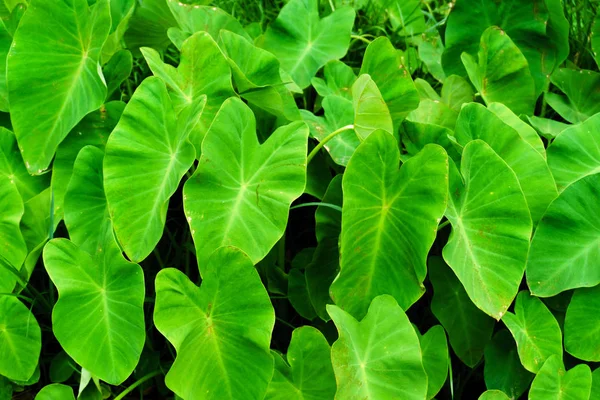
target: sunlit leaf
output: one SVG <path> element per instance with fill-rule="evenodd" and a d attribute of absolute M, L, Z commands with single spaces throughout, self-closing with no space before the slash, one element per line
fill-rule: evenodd
<path fill-rule="evenodd" d="M 583 288 L 575 290 L 572 298 L 567 310 L 564 327 L 565 337 L 565 350 L 579 359 L 587 361 L 600 361 L 600 345 L 597 339 L 600 329 L 600 285 L 592 288 Z"/>
<path fill-rule="evenodd" d="M 561 360 L 558 356 L 552 356 L 546 361 L 533 381 L 528 396 L 529 400 L 542 400 L 553 399 L 564 400 L 582 400 L 589 399 L 592 382 L 592 375 L 589 366 L 582 364 L 576 366 L 566 372 Z"/>

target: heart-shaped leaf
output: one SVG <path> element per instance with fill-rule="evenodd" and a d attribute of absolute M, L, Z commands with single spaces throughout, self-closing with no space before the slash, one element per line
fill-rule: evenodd
<path fill-rule="evenodd" d="M 270 400 L 284 400 L 288 399 L 301 400 L 311 400 L 330 399 L 334 397 L 336 390 L 336 383 L 332 365 L 329 344 L 321 332 L 311 326 L 304 326 L 293 331 L 287 355 L 285 359 L 277 354 L 273 354 L 275 361 L 275 372 L 269 385 L 265 399 Z"/>
<path fill-rule="evenodd" d="M 387 106 L 377 86 L 368 74 L 362 74 L 355 82 L 352 87 L 352 94 L 354 113 L 354 129 L 360 140 L 364 140 L 375 130 L 380 129 L 390 133 L 394 133 L 393 122 Z"/>
<path fill-rule="evenodd" d="M 527 282 L 532 294 L 542 297 L 553 296 L 565 290 L 581 287 L 592 287 L 600 283 L 600 270 L 597 266 L 597 261 L 600 257 L 600 210 L 594 199 L 600 198 L 600 173 L 582 178 L 569 186 L 550 204 L 533 237 L 527 265 Z"/>
<path fill-rule="evenodd" d="M 397 143 L 393 136 L 381 129 L 372 133 L 357 149 L 350 161 L 343 177 L 344 204 L 342 214 L 341 253 L 341 271 L 331 287 L 331 294 L 336 304 L 354 316 L 363 317 L 372 299 L 381 294 L 391 294 L 404 309 L 408 309 L 424 292 L 423 281 L 426 275 L 426 257 L 435 238 L 436 228 L 445 210 L 447 197 L 447 155 L 439 145 L 428 145 L 418 154 L 403 164 L 399 171 L 400 156 Z"/>
<path fill-rule="evenodd" d="M 156 279 L 156 305 L 154 313 L 154 322 L 157 328 L 175 346 L 177 357 L 166 377 L 166 385 L 179 396 L 186 399 L 200 398 L 217 399 L 263 398 L 273 372 L 273 359 L 269 352 L 269 345 L 275 317 L 272 305 L 251 260 L 239 250 L 231 247 L 223 247 L 213 253 L 208 263 L 204 266 L 202 287 L 198 288 L 180 271 L 170 268 L 161 270 Z"/>
<path fill-rule="evenodd" d="M 565 129 L 555 137 L 548 149 L 548 164 L 554 176 L 559 190 L 561 191 L 574 182 L 586 176 L 600 172 L 600 137 L 597 133 L 600 129 L 600 113 L 590 118 L 584 122 Z"/>
<path fill-rule="evenodd" d="M 548 358 L 534 379 L 529 392 L 528 400 L 546 400 L 550 399 L 565 400 L 569 399 L 578 400 L 582 400 L 589 399 L 591 390 L 592 380 L 592 375 L 589 366 L 581 364 L 567 371 L 565 369 L 560 358 L 555 355 Z"/>
<path fill-rule="evenodd" d="M 600 112 L 600 96 L 596 90 L 600 83 L 600 73 L 594 71 L 563 68 L 554 72 L 551 77 L 552 83 L 560 89 L 566 96 L 555 93 L 545 93 L 545 99 L 550 106 L 562 117 L 566 120 L 574 124 L 579 123 Z"/>
<path fill-rule="evenodd" d="M 326 17 L 321 19 L 319 15 L 319 0 L 291 0 L 281 9 L 276 20 L 269 25 L 264 37 L 263 47 L 272 53 L 280 60 L 282 68 L 287 71 L 295 82 L 303 89 L 309 86 L 317 71 L 329 61 L 342 58 L 346 53 L 349 46 L 351 32 L 356 12 L 350 7 L 339 8 Z"/>
<path fill-rule="evenodd" d="M 223 104 L 202 144 L 202 155 L 195 173 L 186 183 L 184 189 L 184 206 L 196 248 L 199 266 L 202 271 L 211 253 L 225 244 L 235 246 L 246 252 L 254 264 L 263 259 L 284 233 L 290 204 L 303 193 L 306 176 L 306 160 L 308 129 L 303 122 L 295 122 L 277 129 L 263 144 L 259 144 L 255 130 L 256 123 L 253 113 L 241 100 L 232 98 Z"/>
<path fill-rule="evenodd" d="M 4 376 L 12 380 L 27 381 L 34 373 L 38 364 L 41 348 L 41 331 L 36 319 L 29 309 L 14 296 L 8 296 L 4 295 L 0 297 L 0 355 L 0 375 Z"/>
<path fill-rule="evenodd" d="M 474 304 L 483 311 L 498 320 L 502 317 L 516 295 L 525 269 L 532 226 L 527 203 L 515 174 L 490 146 L 481 140 L 475 140 L 468 143 L 464 148 L 461 165 L 462 178 L 453 162 L 450 166 L 449 190 L 450 194 L 446 216 L 452 225 L 452 232 L 446 245 L 443 250 L 443 257 L 462 283 Z"/>
<path fill-rule="evenodd" d="M 352 101 L 351 87 L 358 78 L 351 67 L 338 60 L 331 60 L 323 67 L 323 79 L 316 77 L 311 80 L 311 82 L 318 94 L 324 98 L 330 95 L 336 95 Z"/>
<path fill-rule="evenodd" d="M 52 318 L 54 334 L 64 349 L 76 362 L 99 378 L 113 385 L 119 385 L 129 377 L 139 361 L 145 339 L 144 310 L 144 277 L 140 267 L 125 260 L 116 244 L 108 242 L 97 256 L 93 257 L 67 239 L 53 239 L 45 246 L 43 256 L 45 268 L 58 290 L 59 298 L 53 309 Z M 82 347 L 81 343 L 94 344 Z"/>
<path fill-rule="evenodd" d="M 423 366 L 427 376 L 428 387 L 426 399 L 433 399 L 442 388 L 447 378 L 449 363 L 449 353 L 445 330 L 441 325 L 436 325 L 431 328 L 422 336 L 417 331 L 420 341 L 420 345 L 422 352 Z"/>
<path fill-rule="evenodd" d="M 390 398 L 423 400 L 427 393 L 427 376 L 423 367 L 419 340 L 406 315 L 392 296 L 382 295 L 374 298 L 365 317 L 360 322 L 337 306 L 328 305 L 327 310 L 339 331 L 339 337 L 333 345 L 331 355 L 334 370 L 338 384 L 336 398 L 353 400 L 364 399 L 372 400 Z"/>
<path fill-rule="evenodd" d="M 498 102 L 505 104 L 508 108 L 516 114 L 532 115 L 536 99 L 535 84 L 531 74 L 527 60 L 505 31 L 497 27 L 490 27 L 482 34 L 477 62 L 469 53 L 463 53 L 461 58 L 471 81 L 487 104 Z"/>
<path fill-rule="evenodd" d="M 541 300 L 532 296 L 526 291 L 521 291 L 517 297 L 514 308 L 514 313 L 507 312 L 501 319 L 508 328 L 516 341 L 519 357 L 523 366 L 528 370 L 534 373 L 538 372 L 544 363 L 550 356 L 555 355 L 562 361 L 562 333 L 557 321 Z"/>
<path fill-rule="evenodd" d="M 134 261 L 141 261 L 150 254 L 162 236 L 169 199 L 177 188 L 181 179 L 193 163 L 195 156 L 194 146 L 188 141 L 189 131 L 181 127 L 183 117 L 178 120 L 165 85 L 159 78 L 149 77 L 141 84 L 126 107 L 120 120 L 108 140 L 104 162 L 104 186 L 113 225 L 118 239 L 129 258 Z"/>
<path fill-rule="evenodd" d="M 450 344 L 457 356 L 468 366 L 472 368 L 477 364 L 483 355 L 485 347 L 491 339 L 494 327 L 494 320 L 481 311 L 472 303 L 462 285 L 450 268 L 438 257 L 431 257 L 428 264 L 429 268 L 429 278 L 434 290 L 431 306 L 432 312 L 448 333 Z"/>
<path fill-rule="evenodd" d="M 7 76 L 10 101 L 11 121 L 28 171 L 33 174 L 40 174 L 48 167 L 59 144 L 76 124 L 88 113 L 100 107 L 106 96 L 106 85 L 99 69 L 99 59 L 102 46 L 108 35 L 110 20 L 108 1 L 101 0 L 89 9 L 87 0 L 71 0 L 67 1 L 39 1 L 29 8 L 20 21 L 7 61 Z M 31 113 L 32 109 L 39 109 L 44 111 Z M 44 26 L 43 31 L 38 28 Z"/>
<path fill-rule="evenodd" d="M 565 338 L 565 348 L 567 352 L 581 360 L 590 361 L 600 361 L 600 345 L 597 339 L 600 329 L 600 286 L 596 286 L 592 288 L 582 288 L 575 291 L 567 309 L 564 326 Z"/>

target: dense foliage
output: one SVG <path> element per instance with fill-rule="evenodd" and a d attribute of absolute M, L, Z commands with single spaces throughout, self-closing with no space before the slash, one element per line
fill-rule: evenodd
<path fill-rule="evenodd" d="M 600 262 L 600 71 L 600 17 L 592 0 L 252 0 L 0 0 L 0 133 L 0 399 L 223 399 L 387 400 L 472 399 L 600 400 Z"/>

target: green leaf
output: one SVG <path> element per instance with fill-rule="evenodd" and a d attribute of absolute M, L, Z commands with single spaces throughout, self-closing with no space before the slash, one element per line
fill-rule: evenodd
<path fill-rule="evenodd" d="M 407 117 L 408 121 L 426 124 L 436 125 L 444 127 L 450 130 L 454 130 L 457 118 L 458 118 L 458 113 L 451 108 L 446 104 L 438 100 L 424 99 L 419 104 L 418 108 L 410 112 Z"/>
<path fill-rule="evenodd" d="M 133 14 L 136 4 L 135 0 L 114 0 L 109 2 L 111 19 L 111 28 L 106 41 L 103 46 L 101 60 L 103 65 L 112 61 L 113 56 L 122 50 L 124 42 L 123 41 L 124 35 L 129 26 L 129 21 Z M 132 70 L 129 68 L 129 73 L 124 77 L 126 78 Z M 110 85 L 108 94 L 110 94 Z"/>
<path fill-rule="evenodd" d="M 6 75 L 6 64 L 7 58 L 13 39 L 12 34 L 10 31 L 10 21 L 5 21 L 4 18 L 10 19 L 10 15 L 7 10 L 1 10 L 2 14 L 6 13 L 6 18 L 3 14 L 0 23 L 0 61 L 4 67 L 0 69 L 0 111 L 5 112 L 9 112 L 8 93 L 8 89 Z M 0 8 L 4 8 L 6 6 L 2 3 L 0 3 Z"/>
<path fill-rule="evenodd" d="M 24 213 L 24 209 L 23 202 L 19 194 L 16 184 L 6 176 L 0 175 L 0 293 L 11 293 L 14 289 L 18 274 L 27 255 L 27 246 L 19 228 L 19 224 Z"/>
<path fill-rule="evenodd" d="M 546 118 L 542 118 L 534 116 L 527 116 L 528 120 L 532 127 L 534 127 L 540 135 L 546 138 L 551 140 L 555 138 L 561 132 L 571 125 L 561 122 Z"/>
<path fill-rule="evenodd" d="M 318 0 L 290 0 L 281 10 L 276 20 L 271 23 L 267 29 L 262 46 L 276 56 L 279 60 L 283 69 L 287 71 L 295 82 L 303 89 L 309 86 L 317 71 L 329 61 L 342 58 L 347 52 L 350 42 L 350 37 L 355 17 L 355 11 L 349 7 L 339 8 L 326 17 L 321 19 L 319 15 Z"/>
<path fill-rule="evenodd" d="M 446 334 L 443 327 L 439 325 L 435 325 L 427 331 L 425 335 L 418 334 L 422 352 L 423 366 L 427 376 L 428 387 L 426 399 L 433 399 L 436 394 L 441 390 L 447 378 L 449 363 L 450 361 Z"/>
<path fill-rule="evenodd" d="M 488 390 L 482 394 L 478 399 L 479 400 L 509 400 L 512 398 L 510 398 L 503 392 L 499 390 Z"/>
<path fill-rule="evenodd" d="M 394 298 L 388 295 L 382 295 L 374 298 L 365 317 L 359 322 L 349 314 L 336 306 L 328 304 L 327 309 L 339 332 L 339 337 L 333 345 L 331 354 L 334 370 L 338 384 L 336 398 L 352 400 L 357 399 L 384 399 L 388 398 L 415 399 L 424 399 L 427 392 L 427 376 L 423 367 L 421 352 L 418 338 L 406 315 Z"/>
<path fill-rule="evenodd" d="M 227 399 L 246 399 L 263 398 L 273 372 L 273 359 L 269 352 L 269 345 L 275 317 L 268 295 L 250 259 L 240 251 L 232 247 L 223 247 L 214 252 L 204 268 L 202 285 L 199 289 L 180 271 L 170 268 L 161 270 L 156 278 L 156 305 L 154 313 L 154 322 L 157 328 L 177 350 L 177 357 L 166 377 L 166 385 L 182 398 Z"/>
<path fill-rule="evenodd" d="M 546 150 L 543 142 L 535 130 L 520 118 L 502 103 L 491 103 L 487 108 L 491 111 L 506 124 L 512 127 L 519 134 L 521 138 L 537 151 L 546 159 Z M 538 117 L 529 117 L 533 119 Z"/>
<path fill-rule="evenodd" d="M 569 289 L 595 286 L 600 283 L 600 271 L 597 267 L 597 261 L 600 257 L 600 210 L 594 200 L 600 198 L 600 173 L 582 178 L 569 186 L 550 204 L 533 237 L 527 265 L 527 282 L 532 294 L 541 297 L 549 297 Z"/>
<path fill-rule="evenodd" d="M 31 176 L 28 172 L 25 166 L 14 134 L 6 128 L 0 127 L 0 175 L 4 176 L 16 186 L 24 202 L 39 194 L 49 186 L 49 175 L 45 174 L 41 176 Z"/>
<path fill-rule="evenodd" d="M 561 5 L 549 0 L 505 0 L 501 2 L 493 2 L 482 0 L 459 0 L 454 5 L 446 24 L 445 37 L 445 43 L 446 49 L 443 55 L 443 65 L 446 75 L 456 74 L 465 76 L 460 60 L 462 52 L 473 54 L 477 52 L 480 37 L 489 26 L 498 26 L 507 33 L 525 56 L 535 83 L 535 97 L 547 87 L 548 77 L 555 68 L 565 60 L 569 52 L 568 39 L 568 30 L 562 29 L 567 22 L 563 14 Z"/>
<path fill-rule="evenodd" d="M 461 166 L 462 178 L 452 162 L 450 169 L 449 190 L 450 194 L 446 216 L 452 225 L 452 232 L 446 245 L 443 250 L 443 257 L 456 274 L 474 304 L 483 311 L 498 320 L 502 317 L 516 295 L 525 269 L 532 226 L 526 201 L 516 176 L 507 164 L 482 140 L 474 140 L 464 147 Z"/>
<path fill-rule="evenodd" d="M 117 124 L 122 114 L 126 104 L 118 100 L 104 104 L 100 109 L 89 114 L 72 130 L 64 141 L 59 146 L 53 163 L 51 183 L 54 200 L 54 211 L 58 218 L 62 218 L 64 202 L 64 198 L 73 170 L 73 165 L 80 150 L 87 145 L 92 145 L 100 149 L 104 149 L 109 135 Z"/>
<path fill-rule="evenodd" d="M 55 230 L 60 221 L 55 215 L 51 215 L 52 197 L 52 188 L 48 188 L 38 195 L 32 198 L 24 204 L 24 213 L 20 223 L 20 229 L 26 244 L 28 253 L 21 271 L 21 276 L 28 280 L 32 273 L 42 252 L 45 243 L 48 239 L 49 235 Z"/>
<path fill-rule="evenodd" d="M 103 71 L 104 76 L 107 83 L 107 98 L 110 98 L 113 94 L 119 90 L 120 86 L 131 74 L 133 66 L 133 59 L 130 51 L 126 50 L 119 50 L 112 56 L 110 60 L 104 68 Z"/>
<path fill-rule="evenodd" d="M 477 61 L 469 53 L 463 53 L 461 58 L 470 79 L 486 103 L 499 102 L 505 105 L 516 114 L 533 114 L 536 99 L 535 92 L 535 85 L 526 58 L 505 31 L 497 27 L 489 27 L 482 35 Z"/>
<path fill-rule="evenodd" d="M 91 255 L 95 255 L 103 251 L 106 244 L 113 241 L 113 231 L 103 187 L 103 151 L 93 146 L 86 146 L 80 152 L 75 162 L 71 179 L 65 197 L 65 221 L 71 241 L 78 246 L 80 250 L 87 252 Z"/>
<path fill-rule="evenodd" d="M 444 52 L 444 45 L 438 31 L 433 32 L 427 32 L 422 35 L 423 40 L 418 44 L 418 54 L 420 59 L 426 66 L 428 70 L 434 78 L 441 82 L 447 77 L 442 67 L 442 55 Z"/>
<path fill-rule="evenodd" d="M 356 75 L 351 67 L 338 60 L 333 60 L 324 65 L 323 71 L 324 79 L 314 77 L 311 82 L 318 94 L 324 98 L 330 95 L 335 95 L 343 97 L 349 100 L 352 100 L 351 88 L 357 78 Z"/>
<path fill-rule="evenodd" d="M 103 251 L 94 257 L 84 251 L 75 244 L 65 239 L 53 239 L 45 246 L 43 256 L 46 270 L 59 291 L 59 298 L 53 309 L 52 318 L 54 334 L 65 351 L 80 365 L 94 375 L 112 385 L 119 385 L 127 379 L 138 363 L 145 340 L 144 311 L 144 277 L 140 267 L 125 260 L 116 244 L 106 245 Z M 81 346 L 88 342 L 90 346 Z"/>
<path fill-rule="evenodd" d="M 66 400 L 75 399 L 72 387 L 61 384 L 51 384 L 46 386 L 39 391 L 34 400 Z"/>
<path fill-rule="evenodd" d="M 521 291 L 517 297 L 514 308 L 514 314 L 509 312 L 503 316 L 502 320 L 508 328 L 516 341 L 519 357 L 523 366 L 528 370 L 534 373 L 538 372 L 544 363 L 550 356 L 555 355 L 562 361 L 562 333 L 560 327 L 552 314 L 540 299 L 531 295 L 526 291 Z"/>
<path fill-rule="evenodd" d="M 307 282 L 305 278 L 305 269 L 312 259 L 315 248 L 311 247 L 303 248 L 299 253 L 298 252 L 292 261 L 292 267 L 289 272 L 287 278 L 288 282 L 287 295 L 289 301 L 299 315 L 308 320 L 312 320 L 316 318 L 316 313 L 310 299 L 308 291 Z"/>
<path fill-rule="evenodd" d="M 534 375 L 523 368 L 518 355 L 514 340 L 508 330 L 502 329 L 495 334 L 492 340 L 485 349 L 484 379 L 487 388 L 500 390 L 508 395 L 511 399 L 518 399 L 529 387 Z"/>
<path fill-rule="evenodd" d="M 414 122 L 407 119 L 403 122 L 401 132 L 402 142 L 408 155 L 413 156 L 423 149 L 428 144 L 437 144 L 443 147 L 451 158 L 456 162 L 460 162 L 460 155 L 450 141 L 449 137 L 454 135 L 453 131 L 443 126 L 432 124 Z"/>
<path fill-rule="evenodd" d="M 590 361 L 600 361 L 600 346 L 597 339 L 600 328 L 600 286 L 596 286 L 592 288 L 583 288 L 575 290 L 570 303 L 567 309 L 564 328 L 565 336 L 565 348 L 567 352 L 581 360 Z"/>
<path fill-rule="evenodd" d="M 397 131 L 403 119 L 407 116 L 409 112 L 417 108 L 419 104 L 419 97 L 409 72 L 404 67 L 399 54 L 387 37 L 380 37 L 369 44 L 365 52 L 360 71 L 360 75 L 365 74 L 369 74 L 381 92 L 381 94 L 390 112 L 394 126 L 394 132 Z"/>
<path fill-rule="evenodd" d="M 448 105 L 453 110 L 458 113 L 464 103 L 472 102 L 475 94 L 471 85 L 468 81 L 461 77 L 456 75 L 451 75 L 445 79 L 441 92 L 441 101 Z"/>
<path fill-rule="evenodd" d="M 12 399 L 13 391 L 13 386 L 10 380 L 9 379 L 2 376 L 0 376 L 0 398 L 7 399 Z"/>
<path fill-rule="evenodd" d="M 235 246 L 247 253 L 254 264 L 260 261 L 278 241 L 285 231 L 289 208 L 292 202 L 303 193 L 305 184 L 308 128 L 301 122 L 295 122 L 277 129 L 263 144 L 259 144 L 255 130 L 256 123 L 253 113 L 240 99 L 231 98 L 223 104 L 202 144 L 202 155 L 195 173 L 186 183 L 183 192 L 185 210 L 195 244 L 199 267 L 202 272 L 211 253 L 220 246 L 227 245 Z"/>
<path fill-rule="evenodd" d="M 417 155 L 410 159 L 398 170 L 400 156 L 396 140 L 389 133 L 379 130 L 372 133 L 358 148 L 351 159 L 343 177 L 344 204 L 342 214 L 341 253 L 341 271 L 331 287 L 331 295 L 337 305 L 354 316 L 363 317 L 372 299 L 381 294 L 391 294 L 404 309 L 408 309 L 424 292 L 423 281 L 426 275 L 426 258 L 436 236 L 436 229 L 446 207 L 447 195 L 447 155 L 441 147 L 429 144 Z"/>
<path fill-rule="evenodd" d="M 4 295 L 0 297 L 0 355 L 0 375 L 4 376 L 12 380 L 27 381 L 35 372 L 40 354 L 41 348 L 41 331 L 36 319 L 29 309 L 14 296 L 8 296 Z"/>
<path fill-rule="evenodd" d="M 170 43 L 167 33 L 168 28 L 178 25 L 165 0 L 145 0 L 142 2 L 136 2 L 136 7 L 134 13 L 129 22 L 124 38 L 128 49 L 137 49 L 145 46 L 152 47 L 160 51 L 165 50 Z"/>
<path fill-rule="evenodd" d="M 597 368 L 593 371 L 592 376 L 592 385 L 590 397 L 590 400 L 596 400 L 600 399 L 600 368 Z"/>
<path fill-rule="evenodd" d="M 569 122 L 574 123 L 582 122 L 600 111 L 600 96 L 596 89 L 600 84 L 600 73 L 593 71 L 562 68 L 555 71 L 551 78 L 552 83 L 560 89 L 565 95 L 565 96 L 554 93 L 545 93 L 545 99 L 550 106 L 562 117 Z"/>
<path fill-rule="evenodd" d="M 456 125 L 455 136 L 461 145 L 466 146 L 471 140 L 480 139 L 486 142 L 506 163 L 513 171 L 524 194 L 534 226 L 541 219 L 548 206 L 558 195 L 555 183 L 551 172 L 543 156 L 526 142 L 519 133 L 491 111 L 476 102 L 463 106 Z"/>
<path fill-rule="evenodd" d="M 28 171 L 33 174 L 40 174 L 48 167 L 59 144 L 76 124 L 88 113 L 100 107 L 106 96 L 106 85 L 99 69 L 99 60 L 101 48 L 107 37 L 110 26 L 109 6 L 107 0 L 100 0 L 90 9 L 86 0 L 46 1 L 34 0 L 21 20 L 8 56 L 7 75 L 10 101 L 11 121 Z M 44 112 L 32 112 L 32 107 Z"/>
<path fill-rule="evenodd" d="M 377 86 L 368 74 L 362 74 L 355 82 L 352 87 L 352 93 L 354 113 L 354 129 L 361 142 L 365 139 L 374 131 L 380 129 L 393 134 L 394 132 L 393 124 L 389 110 Z"/>
<path fill-rule="evenodd" d="M 122 116 L 107 142 L 104 163 L 104 187 L 112 222 L 118 239 L 125 252 L 132 261 L 138 262 L 144 259 L 151 253 L 163 234 L 169 199 L 177 188 L 181 179 L 193 163 L 195 156 L 194 146 L 187 140 L 189 131 L 181 127 L 182 119 L 178 120 L 164 83 L 158 78 L 150 77 L 142 82 L 125 108 Z"/>
<path fill-rule="evenodd" d="M 195 146 L 198 156 L 202 141 L 219 108 L 226 99 L 235 95 L 231 81 L 231 71 L 227 61 L 213 38 L 207 32 L 200 32 L 193 35 L 183 43 L 180 62 L 177 68 L 163 62 L 156 50 L 149 48 L 140 48 L 154 75 L 162 79 L 167 86 L 175 112 L 179 116 L 182 110 L 194 106 L 202 97 L 206 95 L 206 103 L 198 125 L 194 127 L 190 136 L 190 140 Z"/>
<path fill-rule="evenodd" d="M 428 264 L 429 268 L 429 278 L 432 284 L 434 293 L 430 308 L 447 332 L 451 347 L 459 358 L 468 366 L 472 368 L 477 364 L 483 355 L 485 347 L 491 339 L 494 327 L 494 320 L 481 311 L 472 303 L 460 282 L 451 270 L 440 257 L 431 257 Z"/>
<path fill-rule="evenodd" d="M 329 344 L 321 332 L 310 326 L 304 326 L 293 331 L 286 359 L 273 352 L 275 363 L 275 372 L 269 385 L 265 399 L 270 400 L 278 399 L 283 400 L 311 400 L 332 399 L 336 391 L 336 383 L 332 365 Z"/>
<path fill-rule="evenodd" d="M 75 365 L 76 365 L 72 359 L 64 350 L 62 350 L 54 356 L 50 364 L 49 373 L 50 381 L 54 383 L 61 383 L 67 381 L 73 374 L 76 370 Z"/>
<path fill-rule="evenodd" d="M 548 149 L 548 163 L 556 181 L 559 190 L 562 191 L 571 184 L 584 177 L 600 172 L 600 138 L 597 133 L 600 128 L 600 114 L 597 114 L 582 123 L 567 128 L 557 135 Z"/>
<path fill-rule="evenodd" d="M 566 372 L 559 356 L 552 356 L 546 361 L 533 381 L 529 393 L 529 400 L 584 400 L 589 399 L 591 390 L 592 380 L 592 374 L 588 365 L 580 364 Z"/>

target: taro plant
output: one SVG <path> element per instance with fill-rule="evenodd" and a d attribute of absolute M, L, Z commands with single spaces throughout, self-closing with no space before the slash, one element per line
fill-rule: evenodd
<path fill-rule="evenodd" d="M 405 400 L 456 399 L 600 400 L 600 157 L 600 115 L 599 26 L 596 3 L 552 0 L 394 0 L 256 0 L 0 0 L 0 190 L 0 399 L 206 399 Z"/>

